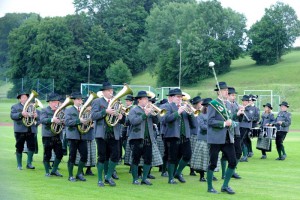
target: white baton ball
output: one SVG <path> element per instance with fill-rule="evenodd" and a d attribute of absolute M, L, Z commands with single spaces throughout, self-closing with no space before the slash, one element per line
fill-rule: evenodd
<path fill-rule="evenodd" d="M 209 67 L 214 67 L 215 63 L 213 62 L 209 62 Z"/>

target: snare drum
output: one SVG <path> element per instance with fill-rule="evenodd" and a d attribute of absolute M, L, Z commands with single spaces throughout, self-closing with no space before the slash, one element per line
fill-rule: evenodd
<path fill-rule="evenodd" d="M 277 128 L 273 126 L 264 126 L 263 129 L 263 136 L 271 139 L 275 139 L 276 137 Z"/>
<path fill-rule="evenodd" d="M 256 128 L 252 128 L 250 132 L 250 136 L 251 138 L 255 137 L 259 137 L 259 136 L 261 132 L 261 131 L 260 127 L 254 127 Z"/>

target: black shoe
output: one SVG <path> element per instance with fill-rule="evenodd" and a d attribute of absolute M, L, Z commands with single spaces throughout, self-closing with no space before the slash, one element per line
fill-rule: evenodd
<path fill-rule="evenodd" d="M 135 182 L 134 180 L 132 184 L 137 185 L 141 185 L 141 183 L 137 180 L 135 180 Z"/>
<path fill-rule="evenodd" d="M 202 177 L 202 179 L 201 177 L 199 181 L 202 182 L 207 182 L 206 178 L 204 177 Z"/>
<path fill-rule="evenodd" d="M 86 180 L 82 174 L 80 174 L 76 176 L 76 180 L 77 179 L 81 181 L 86 181 Z"/>
<path fill-rule="evenodd" d="M 232 178 L 238 179 L 242 179 L 241 178 L 237 173 L 233 173 Z"/>
<path fill-rule="evenodd" d="M 262 155 L 261 159 L 266 159 L 268 157 L 266 155 Z"/>
<path fill-rule="evenodd" d="M 177 184 L 177 183 L 174 179 L 170 179 L 172 180 L 168 181 L 169 184 Z"/>
<path fill-rule="evenodd" d="M 253 157 L 254 153 L 253 152 L 249 152 L 247 157 L 251 157 L 249 158 Z"/>
<path fill-rule="evenodd" d="M 100 187 L 104 187 L 105 186 L 103 182 L 104 181 L 98 181 L 97 185 Z"/>
<path fill-rule="evenodd" d="M 32 164 L 27 164 L 26 167 L 28 169 L 35 169 L 34 165 L 33 167 Z"/>
<path fill-rule="evenodd" d="M 153 184 L 148 180 L 146 179 L 147 180 L 141 181 L 142 186 L 143 185 L 148 185 L 149 186 Z"/>
<path fill-rule="evenodd" d="M 220 193 L 213 188 L 209 189 L 208 188 L 207 192 L 215 194 L 219 194 Z"/>
<path fill-rule="evenodd" d="M 116 184 L 113 180 L 112 178 L 108 180 L 106 179 L 105 178 L 105 183 L 110 185 L 111 186 L 116 186 Z"/>
<path fill-rule="evenodd" d="M 244 157 L 240 159 L 240 162 L 248 162 L 248 161 L 247 157 Z"/>
<path fill-rule="evenodd" d="M 163 177 L 168 177 L 168 172 L 162 172 L 161 175 Z"/>
<path fill-rule="evenodd" d="M 191 173 L 190 171 L 190 176 L 196 176 L 196 174 L 193 170 Z"/>
<path fill-rule="evenodd" d="M 45 176 L 46 177 L 51 177 L 50 173 L 46 173 Z"/>
<path fill-rule="evenodd" d="M 150 174 L 148 174 L 147 178 L 150 179 L 155 179 L 155 176 L 154 176 Z"/>
<path fill-rule="evenodd" d="M 214 175 L 212 180 L 214 181 L 218 181 L 218 180 Z"/>
<path fill-rule="evenodd" d="M 67 179 L 71 182 L 76 182 L 77 180 L 72 176 Z"/>
<path fill-rule="evenodd" d="M 112 175 L 112 178 L 116 180 L 120 179 L 119 178 L 116 171 L 114 171 Z"/>
<path fill-rule="evenodd" d="M 90 170 L 86 170 L 86 171 L 85 175 L 94 176 L 93 172 Z"/>
<path fill-rule="evenodd" d="M 173 177 L 179 180 L 179 182 L 184 183 L 186 182 L 182 175 L 176 175 Z"/>
<path fill-rule="evenodd" d="M 50 174 L 55 176 L 62 177 L 64 176 L 57 171 L 55 172 L 51 172 Z"/>
<path fill-rule="evenodd" d="M 229 186 L 224 188 L 222 186 L 221 191 L 223 192 L 227 192 L 229 194 L 235 194 L 235 193 Z"/>
<path fill-rule="evenodd" d="M 274 160 L 282 160 L 282 157 L 279 157 Z"/>
<path fill-rule="evenodd" d="M 22 166 L 18 166 L 17 168 L 18 170 L 22 170 Z"/>

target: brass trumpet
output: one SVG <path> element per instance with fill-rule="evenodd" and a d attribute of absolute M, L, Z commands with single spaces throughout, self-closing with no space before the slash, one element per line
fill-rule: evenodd
<path fill-rule="evenodd" d="M 197 117 L 201 112 L 201 110 L 198 110 L 193 107 L 190 103 L 186 102 L 182 103 L 181 105 L 186 113 L 190 115 L 195 114 L 193 115 Z"/>
<path fill-rule="evenodd" d="M 155 116 L 160 115 L 162 117 L 166 114 L 166 110 L 165 109 L 161 109 L 156 106 L 153 104 L 148 104 L 144 107 L 146 108 L 150 108 L 151 110 L 151 115 Z"/>

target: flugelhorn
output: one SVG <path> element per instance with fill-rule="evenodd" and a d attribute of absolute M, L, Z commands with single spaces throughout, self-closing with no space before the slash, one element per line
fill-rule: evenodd
<path fill-rule="evenodd" d="M 165 109 L 161 109 L 153 104 L 149 103 L 151 104 L 147 104 L 145 108 L 150 108 L 151 110 L 151 115 L 155 116 L 160 115 L 161 117 L 165 115 L 166 114 L 166 110 Z"/>
<path fill-rule="evenodd" d="M 194 114 L 194 116 L 198 116 L 201 112 L 201 110 L 198 110 L 193 107 L 190 103 L 189 101 L 191 98 L 191 97 L 188 93 L 184 92 L 181 93 L 185 96 L 183 96 L 182 101 L 183 101 L 181 105 L 186 113 L 190 114 L 188 115 Z"/>

